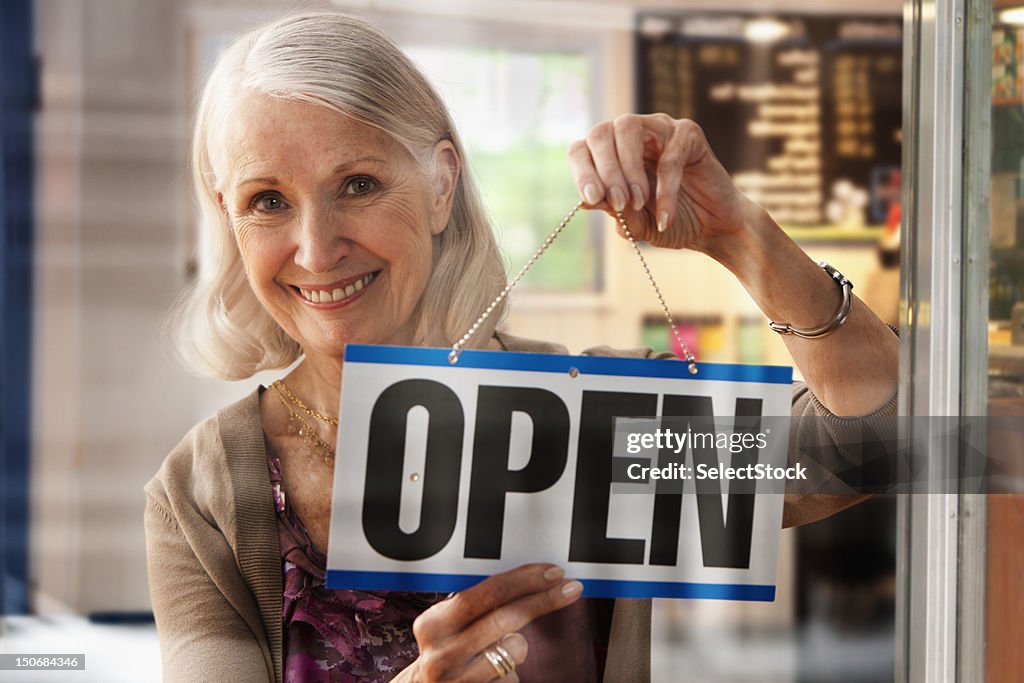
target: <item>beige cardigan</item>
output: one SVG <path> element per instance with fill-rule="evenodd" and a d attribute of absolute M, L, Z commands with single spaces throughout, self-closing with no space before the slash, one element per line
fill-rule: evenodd
<path fill-rule="evenodd" d="M 257 391 L 195 426 L 173 450 L 146 488 L 145 524 L 150 592 L 161 645 L 164 679 L 170 681 L 237 683 L 282 682 L 283 573 Z M 650 601 L 619 599 L 615 604 L 605 678 L 609 682 L 650 680 Z M 498 338 L 505 350 L 567 354 L 565 347 L 500 334 Z M 793 415 L 831 416 L 801 383 L 794 388 Z M 596 346 L 584 354 L 638 357 L 655 357 L 649 349 L 625 351 Z M 833 416 L 827 422 L 841 434 L 849 421 Z M 893 415 L 897 404 L 895 397 L 875 415 Z"/>

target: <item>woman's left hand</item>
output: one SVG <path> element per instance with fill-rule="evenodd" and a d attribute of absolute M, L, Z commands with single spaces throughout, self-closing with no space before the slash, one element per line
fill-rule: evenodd
<path fill-rule="evenodd" d="M 713 250 L 714 244 L 749 225 L 760 208 L 738 190 L 710 148 L 701 128 L 693 121 L 686 119 L 676 120 L 665 114 L 638 115 L 629 114 L 595 125 L 584 139 L 571 144 L 569 158 L 575 180 L 586 207 L 602 209 L 613 216 L 621 210 L 635 238 L 659 247 Z M 626 236 L 619 225 L 620 236 Z"/>

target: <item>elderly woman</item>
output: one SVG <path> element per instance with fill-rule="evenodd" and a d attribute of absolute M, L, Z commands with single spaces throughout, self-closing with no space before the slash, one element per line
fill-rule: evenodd
<path fill-rule="evenodd" d="M 631 681 L 649 678 L 649 602 L 580 598 L 582 586 L 551 564 L 528 565 L 490 578 L 456 595 L 328 590 L 323 585 L 334 465 L 338 402 L 345 343 L 445 346 L 461 335 L 505 284 L 505 274 L 456 131 L 440 98 L 406 56 L 381 33 L 360 20 L 332 13 L 288 17 L 239 38 L 220 58 L 204 90 L 196 118 L 192 161 L 207 250 L 201 277 L 176 310 L 182 353 L 193 370 L 233 380 L 300 361 L 286 376 L 197 425 L 172 452 L 147 488 L 146 527 L 150 583 L 166 678 L 175 681 L 489 681 Z M 623 213 L 638 238 L 658 247 L 699 249 L 730 269 L 769 318 L 808 328 L 836 318 L 843 292 L 759 208 L 736 190 L 695 123 L 662 115 L 630 116 L 599 124 L 569 150 L 570 163 L 586 208 Z M 788 335 L 786 341 L 807 382 L 794 393 L 794 414 L 833 416 L 828 423 L 841 432 L 845 417 L 893 412 L 896 383 L 897 337 L 857 300 L 836 333 L 810 340 Z M 524 340 L 493 330 L 496 312 L 471 341 L 476 349 L 565 352 L 560 346 Z M 856 501 L 809 497 L 787 500 L 785 524 L 804 523 Z"/>

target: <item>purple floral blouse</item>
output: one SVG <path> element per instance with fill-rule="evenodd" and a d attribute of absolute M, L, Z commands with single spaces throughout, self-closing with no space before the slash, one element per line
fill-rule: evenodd
<path fill-rule="evenodd" d="M 283 628 L 283 676 L 285 683 L 388 682 L 418 657 L 418 647 L 412 632 L 412 623 L 418 615 L 432 605 L 447 598 L 447 594 L 326 589 L 326 558 L 313 544 L 301 520 L 287 502 L 278 458 L 267 457 L 277 517 L 284 575 Z M 523 683 L 550 681 L 597 682 L 603 678 L 614 601 L 609 599 L 584 599 L 531 623 L 519 631 L 529 641 L 529 656 L 516 670 Z"/>
<path fill-rule="evenodd" d="M 326 558 L 313 544 L 302 522 L 287 503 L 278 459 L 269 457 L 269 468 L 277 515 L 284 574 L 283 629 L 283 673 L 285 683 L 388 682 L 418 656 L 418 646 L 412 634 L 412 622 L 423 610 L 448 596 L 441 593 L 376 592 L 352 590 L 333 590 L 325 588 Z"/>

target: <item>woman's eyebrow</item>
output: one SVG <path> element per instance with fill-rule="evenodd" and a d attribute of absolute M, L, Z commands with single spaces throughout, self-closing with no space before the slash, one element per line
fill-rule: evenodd
<path fill-rule="evenodd" d="M 279 183 L 278 178 L 267 176 L 269 177 L 257 177 L 245 179 L 238 183 L 238 187 L 242 187 L 246 185 L 255 183 L 273 185 L 278 185 Z"/>
<path fill-rule="evenodd" d="M 331 175 L 337 175 L 347 171 L 361 163 L 372 162 L 383 164 L 385 160 L 381 158 L 372 156 L 367 156 L 341 163 L 335 167 Z"/>
<path fill-rule="evenodd" d="M 332 170 L 331 175 L 334 176 L 341 174 L 362 163 L 372 162 L 382 164 L 386 163 L 383 158 L 372 156 L 366 156 L 346 161 L 339 164 Z M 280 184 L 278 178 L 271 176 L 261 176 L 259 177 L 247 178 L 242 180 L 238 183 L 238 187 L 243 187 L 249 184 L 257 183 L 261 184 L 274 185 Z"/>

